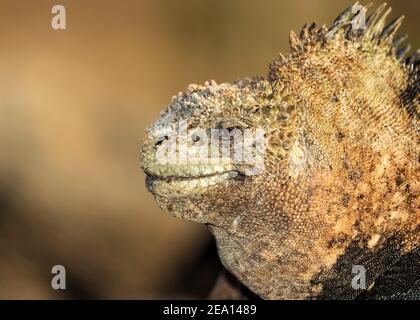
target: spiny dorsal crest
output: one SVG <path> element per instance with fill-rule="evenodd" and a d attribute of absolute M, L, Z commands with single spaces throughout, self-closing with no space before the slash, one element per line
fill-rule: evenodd
<path fill-rule="evenodd" d="M 305 24 L 302 29 L 299 36 L 292 30 L 289 39 L 292 55 L 296 55 L 312 46 L 316 44 L 324 44 L 341 36 L 346 40 L 355 42 L 366 43 L 379 47 L 386 46 L 389 50 L 390 55 L 395 56 L 398 60 L 402 61 L 411 48 L 410 44 L 403 45 L 408 35 L 395 36 L 404 19 L 403 15 L 396 18 L 387 25 L 385 25 L 387 16 L 391 13 L 391 8 L 386 9 L 386 3 L 381 4 L 373 13 L 366 17 L 367 10 L 370 5 L 364 7 L 357 2 L 345 10 L 336 18 L 333 24 L 329 29 L 324 26 L 318 27 L 315 22 L 310 25 Z M 420 51 L 418 50 L 404 61 L 407 65 L 418 66 L 420 61 Z M 281 55 L 273 63 L 281 64 L 285 58 Z"/>
<path fill-rule="evenodd" d="M 292 31 L 289 39 L 292 53 L 298 53 L 303 50 L 308 46 L 316 42 L 324 43 L 337 38 L 341 35 L 348 41 L 356 41 L 368 43 L 378 46 L 387 46 L 390 53 L 402 61 L 405 56 L 411 48 L 410 44 L 402 45 L 407 38 L 407 35 L 395 36 L 402 23 L 404 16 L 402 15 L 396 18 L 386 25 L 386 19 L 392 10 L 389 6 L 385 11 L 386 3 L 381 4 L 370 16 L 366 16 L 369 5 L 364 7 L 357 2 L 345 10 L 336 18 L 333 24 L 329 29 L 324 26 L 317 28 L 316 24 L 312 23 L 309 27 L 305 24 L 300 33 L 299 37 Z M 419 53 L 417 52 L 407 59 L 410 64 L 419 63 Z"/>
<path fill-rule="evenodd" d="M 299 37 L 293 30 L 290 34 L 289 40 L 291 51 L 290 55 L 286 57 L 281 54 L 271 63 L 268 78 L 271 81 L 276 81 L 282 76 L 279 72 L 283 66 L 287 64 L 292 60 L 309 51 L 315 51 L 319 50 L 326 45 L 334 41 L 345 46 L 347 41 L 357 45 L 362 50 L 367 50 L 373 54 L 383 54 L 384 51 L 392 59 L 396 60 L 407 71 L 408 82 L 406 90 L 401 94 L 402 102 L 413 121 L 415 126 L 418 127 L 419 116 L 420 112 L 420 48 L 406 58 L 406 56 L 411 48 L 410 44 L 404 44 L 408 35 L 396 35 L 397 31 L 400 27 L 404 18 L 403 15 L 396 18 L 386 25 L 386 19 L 389 15 L 391 11 L 390 7 L 386 9 L 386 2 L 381 5 L 367 17 L 367 12 L 370 5 L 362 6 L 357 2 L 340 13 L 330 28 L 324 26 L 318 27 L 315 22 L 310 25 L 305 24 L 300 32 Z"/>

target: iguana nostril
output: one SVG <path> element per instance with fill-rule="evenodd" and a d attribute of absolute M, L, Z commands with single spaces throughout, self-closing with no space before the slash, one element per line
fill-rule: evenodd
<path fill-rule="evenodd" d="M 169 138 L 169 137 L 165 135 L 165 136 L 159 139 L 158 140 L 155 144 L 156 147 L 160 146 L 163 142 L 168 140 Z"/>

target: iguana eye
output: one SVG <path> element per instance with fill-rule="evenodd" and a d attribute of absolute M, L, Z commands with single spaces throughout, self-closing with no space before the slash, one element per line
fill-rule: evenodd
<path fill-rule="evenodd" d="M 223 128 L 226 130 L 230 133 L 232 131 L 236 129 L 237 130 L 241 129 L 237 127 L 229 127 L 227 128 Z"/>

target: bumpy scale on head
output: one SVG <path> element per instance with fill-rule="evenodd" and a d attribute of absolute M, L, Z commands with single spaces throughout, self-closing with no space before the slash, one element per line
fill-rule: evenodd
<path fill-rule="evenodd" d="M 292 51 L 288 57 L 279 56 L 271 65 L 268 77 L 242 81 L 232 84 L 207 83 L 203 86 L 194 85 L 174 99 L 158 121 L 149 127 L 142 151 L 142 165 L 148 176 L 147 184 L 161 207 L 179 217 L 207 224 L 216 239 L 220 257 L 225 267 L 250 289 L 263 298 L 354 298 L 364 293 L 350 287 L 352 264 L 363 264 L 369 267 L 369 285 L 371 297 L 380 296 L 381 283 L 387 283 L 387 275 L 394 268 L 404 269 L 407 261 L 418 260 L 419 234 L 419 140 L 418 131 L 419 91 L 419 58 L 417 53 L 403 61 L 406 50 L 400 47 L 401 39 L 393 36 L 403 20 L 398 18 L 385 27 L 386 8 L 382 5 L 366 19 L 366 29 L 355 28 L 366 9 L 357 4 L 342 12 L 330 29 L 304 26 L 299 38 L 292 32 L 290 40 Z M 156 156 L 157 150 L 170 140 L 164 131 L 180 122 L 186 120 L 188 128 L 264 128 L 266 140 L 264 170 L 258 174 L 250 174 L 247 164 L 200 165 L 188 163 L 160 164 Z M 403 285 L 398 285 L 389 295 L 411 288 L 418 279 L 404 278 Z"/>

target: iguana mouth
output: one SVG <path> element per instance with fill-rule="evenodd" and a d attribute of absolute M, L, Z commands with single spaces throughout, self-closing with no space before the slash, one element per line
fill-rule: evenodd
<path fill-rule="evenodd" d="M 175 198 L 193 196 L 205 192 L 208 188 L 222 183 L 226 183 L 230 180 L 238 176 L 239 172 L 235 170 L 229 170 L 231 171 L 219 172 L 207 175 L 191 176 L 158 176 L 153 174 L 147 173 L 146 184 L 149 191 L 157 195 L 169 198 Z"/>

